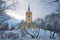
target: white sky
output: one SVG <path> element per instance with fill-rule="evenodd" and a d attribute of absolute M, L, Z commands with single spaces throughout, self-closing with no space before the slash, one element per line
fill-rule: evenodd
<path fill-rule="evenodd" d="M 57 4 L 59 4 L 57 2 L 56 3 L 52 3 L 53 5 L 52 7 L 48 2 L 51 2 L 52 0 L 17 0 L 19 3 L 18 7 L 16 7 L 17 9 L 16 10 L 12 10 L 13 11 L 9 10 L 9 11 L 7 11 L 7 14 L 13 17 L 15 17 L 16 19 L 21 20 L 21 19 L 25 19 L 25 15 L 28 7 L 28 2 L 30 4 L 30 8 L 31 8 L 32 14 L 34 15 L 32 16 L 34 21 L 36 18 L 44 18 L 46 15 L 52 12 L 55 12 L 56 9 L 57 8 Z M 44 1 L 46 1 L 45 3 Z M 54 0 L 53 0 L 54 1 Z"/>

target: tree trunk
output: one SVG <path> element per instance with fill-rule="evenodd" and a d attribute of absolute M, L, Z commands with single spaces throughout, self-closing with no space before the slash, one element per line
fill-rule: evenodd
<path fill-rule="evenodd" d="M 45 37 L 46 35 L 46 29 L 45 31 Z"/>
<path fill-rule="evenodd" d="M 53 34 L 53 39 L 55 35 L 55 31 Z"/>
<path fill-rule="evenodd" d="M 52 37 L 52 32 L 50 30 L 50 40 Z"/>
<path fill-rule="evenodd" d="M 38 27 L 39 31 L 36 37 L 37 39 L 39 37 L 40 31 L 40 26 L 39 29 Z"/>

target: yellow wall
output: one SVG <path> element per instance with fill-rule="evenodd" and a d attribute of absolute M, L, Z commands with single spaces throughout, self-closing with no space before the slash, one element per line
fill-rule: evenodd
<path fill-rule="evenodd" d="M 26 23 L 31 23 L 32 21 L 32 12 L 28 11 L 26 13 Z"/>
<path fill-rule="evenodd" d="M 30 23 L 32 22 L 32 12 L 31 11 L 27 11 L 26 14 L 26 27 L 28 28 Z"/>

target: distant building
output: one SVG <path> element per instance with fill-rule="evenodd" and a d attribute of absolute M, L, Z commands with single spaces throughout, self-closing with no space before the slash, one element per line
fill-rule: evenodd
<path fill-rule="evenodd" d="M 30 27 L 29 26 L 32 21 L 32 13 L 30 9 L 30 6 L 28 4 L 28 9 L 26 13 L 26 27 Z"/>
<path fill-rule="evenodd" d="M 28 9 L 25 16 L 26 16 L 26 21 L 20 21 L 22 22 L 18 24 L 21 29 L 26 28 L 37 28 L 38 26 L 36 23 L 32 22 L 32 13 L 30 9 L 30 6 L 28 4 Z"/>

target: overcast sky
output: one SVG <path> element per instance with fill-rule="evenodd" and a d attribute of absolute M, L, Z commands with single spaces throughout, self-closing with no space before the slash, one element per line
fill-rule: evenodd
<path fill-rule="evenodd" d="M 18 9 L 14 10 L 11 11 L 10 9 L 7 13 L 7 14 L 13 17 L 14 17 L 19 20 L 24 19 L 25 19 L 25 15 L 28 8 L 28 5 L 29 3 L 33 16 L 32 15 L 33 19 L 34 20 L 37 18 L 43 18 L 48 14 L 55 12 L 56 12 L 56 10 L 58 6 L 58 2 L 55 2 L 51 3 L 51 1 L 56 1 L 54 0 L 17 0 L 18 4 L 19 3 L 17 7 L 16 8 Z"/>

